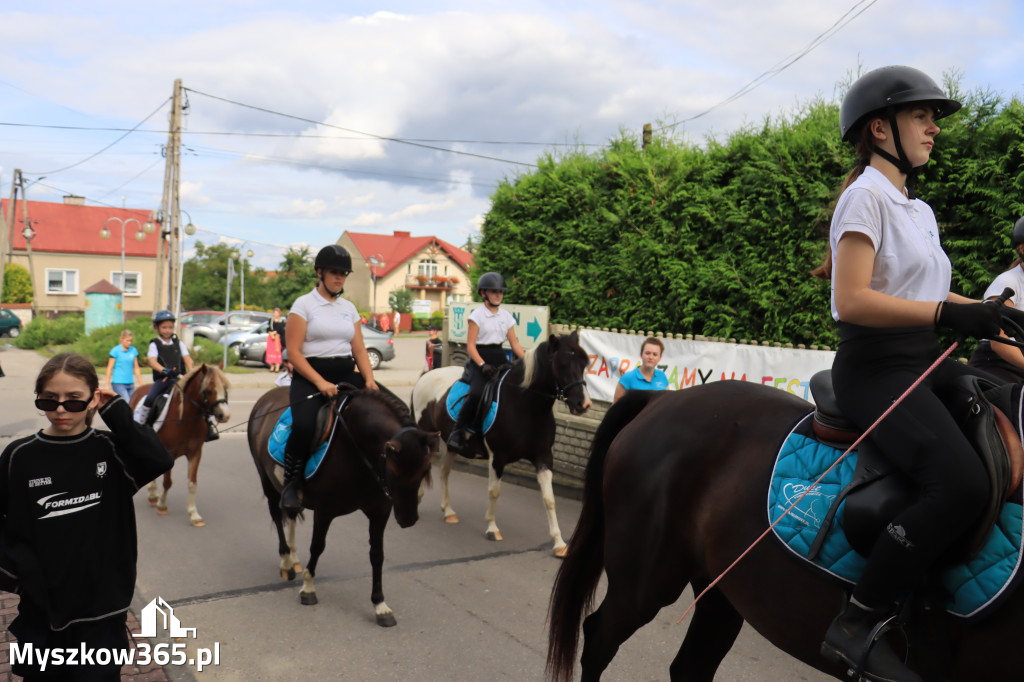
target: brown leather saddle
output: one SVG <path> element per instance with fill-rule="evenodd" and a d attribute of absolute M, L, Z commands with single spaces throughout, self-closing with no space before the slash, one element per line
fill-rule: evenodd
<path fill-rule="evenodd" d="M 950 558 L 959 561 L 972 557 L 982 547 L 998 516 L 1003 502 L 1017 491 L 1024 468 L 1024 451 L 1018 431 L 1006 414 L 1017 412 L 1012 407 L 1020 398 L 1020 384 L 998 385 L 977 376 L 960 377 L 943 390 L 940 397 L 959 424 L 985 465 L 989 475 L 991 496 L 981 523 L 958 546 Z M 869 438 L 858 444 L 857 462 L 852 480 L 835 498 L 807 557 L 813 559 L 820 549 L 840 503 L 845 501 L 844 528 L 852 547 L 867 556 L 879 534 L 897 514 L 916 500 L 917 490 L 911 479 L 894 467 Z M 842 413 L 835 399 L 830 370 L 824 370 L 811 377 L 810 388 L 816 407 L 813 422 L 814 435 L 827 444 L 845 450 L 862 434 Z"/>

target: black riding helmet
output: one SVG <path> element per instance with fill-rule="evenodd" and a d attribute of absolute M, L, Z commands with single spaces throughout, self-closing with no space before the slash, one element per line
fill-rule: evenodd
<path fill-rule="evenodd" d="M 1013 229 L 1011 243 L 1012 241 L 1012 247 L 1015 249 L 1022 244 L 1024 244 L 1024 216 L 1016 221 Z"/>
<path fill-rule="evenodd" d="M 859 78 L 851 87 L 843 99 L 840 110 L 840 128 L 843 141 L 856 142 L 865 123 L 874 116 L 887 116 L 892 131 L 898 159 L 876 145 L 872 150 L 887 160 L 908 176 L 908 190 L 912 190 L 914 170 L 903 149 L 896 120 L 897 110 L 908 104 L 927 102 L 933 107 L 936 121 L 961 109 L 961 103 L 948 97 L 931 77 L 917 69 L 905 66 L 887 66 L 872 71 Z"/>
<path fill-rule="evenodd" d="M 352 263 L 350 254 L 345 248 L 337 244 L 332 244 L 322 248 L 318 253 L 313 264 L 315 269 L 332 269 L 342 271 L 350 274 L 352 270 Z"/>
<path fill-rule="evenodd" d="M 347 275 L 352 272 L 352 263 L 350 253 L 343 247 L 336 244 L 332 244 L 322 248 L 318 253 L 314 262 L 314 268 L 317 270 L 335 270 L 343 272 Z M 335 292 L 333 292 L 326 288 L 325 282 L 325 289 L 332 297 L 336 298 L 344 292 L 343 288 Z M 322 274 L 319 281 L 324 282 Z"/>
<path fill-rule="evenodd" d="M 480 277 L 477 283 L 477 292 L 479 293 L 485 290 L 496 290 L 505 291 L 507 288 L 504 278 L 498 272 L 487 272 Z"/>

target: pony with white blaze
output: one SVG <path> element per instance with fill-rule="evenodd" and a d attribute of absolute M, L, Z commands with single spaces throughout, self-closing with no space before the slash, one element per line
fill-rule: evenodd
<path fill-rule="evenodd" d="M 469 458 L 486 458 L 489 462 L 487 523 L 486 538 L 500 542 L 502 536 L 495 519 L 496 504 L 500 495 L 501 477 L 507 465 L 525 458 L 533 464 L 547 516 L 548 530 L 556 557 L 564 556 L 566 548 L 557 519 L 552 481 L 553 447 L 555 432 L 553 407 L 556 400 L 563 400 L 574 415 L 583 414 L 592 405 L 583 379 L 588 357 L 579 344 L 577 332 L 568 335 L 554 336 L 533 348 L 502 377 L 496 395 L 498 407 L 493 423 L 484 435 L 475 434 L 470 438 L 465 456 Z M 454 424 L 446 406 L 449 391 L 462 375 L 462 367 L 444 367 L 423 374 L 414 387 L 411 407 L 421 429 L 442 432 L 436 444 L 441 458 L 441 505 L 446 523 L 459 523 L 458 518 L 450 503 L 448 481 L 455 455 L 447 449 L 445 442 Z"/>

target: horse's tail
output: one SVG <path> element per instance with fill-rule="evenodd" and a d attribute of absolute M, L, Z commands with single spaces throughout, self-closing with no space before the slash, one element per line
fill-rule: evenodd
<path fill-rule="evenodd" d="M 637 416 L 658 393 L 651 391 L 634 391 L 628 393 L 610 408 L 601 422 L 595 434 L 585 475 L 582 509 L 576 528 L 569 542 L 566 556 L 556 575 L 548 610 L 549 630 L 549 644 L 547 658 L 547 669 L 553 681 L 571 681 L 584 611 L 589 613 L 604 565 L 604 508 L 602 496 L 605 460 L 610 444 L 623 428 Z"/>

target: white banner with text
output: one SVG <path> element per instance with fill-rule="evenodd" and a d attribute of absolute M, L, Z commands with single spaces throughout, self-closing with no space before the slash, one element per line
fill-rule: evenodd
<path fill-rule="evenodd" d="M 659 338 L 666 345 L 659 367 L 668 375 L 670 391 L 715 381 L 726 380 L 740 380 L 772 386 L 811 402 L 809 380 L 816 372 L 831 368 L 835 351 L 795 349 L 712 342 Z M 634 335 L 585 329 L 580 331 L 580 343 L 590 357 L 586 374 L 587 388 L 592 399 L 611 401 L 616 386 L 621 376 L 639 365 L 641 346 L 645 337 Z"/>

